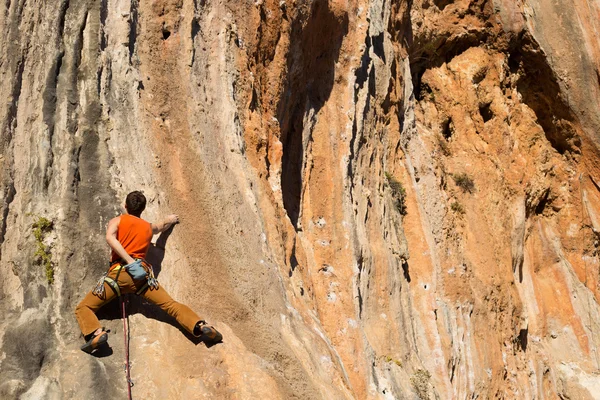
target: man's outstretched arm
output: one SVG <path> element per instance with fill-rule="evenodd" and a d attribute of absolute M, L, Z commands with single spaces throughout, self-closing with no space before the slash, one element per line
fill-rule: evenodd
<path fill-rule="evenodd" d="M 117 238 L 118 227 L 120 222 L 120 217 L 117 217 L 110 220 L 107 228 L 106 235 L 106 240 L 109 245 L 116 254 L 120 257 L 128 264 L 132 263 L 135 261 L 125 250 L 122 245 Z"/>
<path fill-rule="evenodd" d="M 152 223 L 152 228 L 153 234 L 156 234 L 164 231 L 168 229 L 173 225 L 179 222 L 179 220 L 178 216 L 173 214 L 174 215 L 168 215 L 163 221 L 156 223 Z"/>

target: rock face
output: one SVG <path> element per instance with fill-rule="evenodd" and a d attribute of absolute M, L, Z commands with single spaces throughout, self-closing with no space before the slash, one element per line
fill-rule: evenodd
<path fill-rule="evenodd" d="M 107 267 L 108 251 L 103 231 L 130 190 L 142 189 L 149 201 L 144 217 L 151 221 L 176 212 L 182 223 L 156 239 L 149 256 L 170 295 L 193 308 L 224 333 L 224 343 L 209 348 L 192 340 L 169 317 L 133 296 L 129 301 L 133 398 L 177 399 L 224 398 L 341 399 L 600 398 L 600 270 L 598 262 L 600 218 L 600 0 L 435 0 L 348 2 L 337 1 L 65 0 L 54 2 L 9 0 L 0 4 L 0 94 L 5 100 L 0 110 L 0 399 L 125 398 L 123 331 L 117 301 L 100 313 L 110 333 L 108 357 L 91 357 L 78 350 L 82 340 L 72 311 Z"/>

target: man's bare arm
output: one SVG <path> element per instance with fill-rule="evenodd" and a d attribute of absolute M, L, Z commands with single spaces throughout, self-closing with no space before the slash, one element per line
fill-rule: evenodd
<path fill-rule="evenodd" d="M 173 214 L 174 215 L 168 215 L 163 221 L 156 223 L 152 223 L 152 228 L 153 234 L 156 234 L 164 231 L 168 229 L 173 225 L 179 222 L 179 220 L 178 216 Z"/>
<path fill-rule="evenodd" d="M 118 227 L 120 222 L 120 217 L 116 217 L 109 221 L 106 233 L 106 240 L 109 245 L 115 253 L 121 257 L 125 262 L 129 264 L 135 261 L 125 250 L 122 245 L 117 238 Z"/>

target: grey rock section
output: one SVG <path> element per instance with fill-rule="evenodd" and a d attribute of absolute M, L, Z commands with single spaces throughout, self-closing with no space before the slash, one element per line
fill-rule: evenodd
<path fill-rule="evenodd" d="M 573 2 L 538 0 L 528 0 L 525 9 L 525 16 L 528 27 L 545 52 L 548 62 L 556 73 L 561 89 L 566 94 L 568 106 L 574 110 L 586 133 L 594 142 L 596 146 L 600 146 L 600 116 L 598 112 L 600 105 L 600 47 L 598 39 L 600 26 L 598 19 L 600 8 L 600 3 L 596 0 L 577 1 Z"/>

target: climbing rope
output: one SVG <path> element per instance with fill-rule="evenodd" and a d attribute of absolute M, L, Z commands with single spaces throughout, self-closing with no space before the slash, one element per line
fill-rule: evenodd
<path fill-rule="evenodd" d="M 128 399 L 132 400 L 132 395 L 131 388 L 135 385 L 131 379 L 130 372 L 129 347 L 129 333 L 128 318 L 126 312 L 126 306 L 127 300 L 123 299 L 124 295 L 119 297 L 122 311 L 123 327 L 124 336 L 125 358 L 125 365 L 124 365 L 127 383 Z"/>

